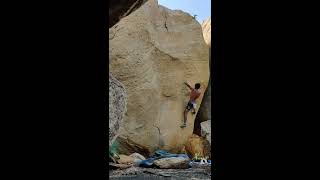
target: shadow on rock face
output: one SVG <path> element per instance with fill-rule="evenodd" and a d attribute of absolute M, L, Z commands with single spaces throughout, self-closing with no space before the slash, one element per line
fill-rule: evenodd
<path fill-rule="evenodd" d="M 124 114 L 126 111 L 126 93 L 124 88 L 122 84 L 115 78 L 109 73 L 109 96 L 112 100 L 109 99 L 109 146 L 111 145 L 118 132 L 119 127 L 122 121 Z M 109 0 L 109 28 L 116 24 L 122 18 L 128 15 L 138 8 L 144 4 L 148 0 Z"/>
<path fill-rule="evenodd" d="M 109 28 L 110 28 L 120 21 L 120 19 L 130 14 L 137 9 L 143 5 L 148 0 L 109 0 Z"/>

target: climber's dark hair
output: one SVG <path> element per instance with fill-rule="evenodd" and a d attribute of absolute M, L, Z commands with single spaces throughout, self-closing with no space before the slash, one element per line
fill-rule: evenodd
<path fill-rule="evenodd" d="M 200 87 L 200 83 L 196 83 L 195 85 L 195 89 L 199 89 Z"/>

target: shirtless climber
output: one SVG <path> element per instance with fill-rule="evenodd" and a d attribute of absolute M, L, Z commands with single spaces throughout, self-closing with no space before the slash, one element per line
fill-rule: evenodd
<path fill-rule="evenodd" d="M 196 83 L 195 86 L 195 88 L 192 88 L 186 81 L 185 84 L 189 87 L 191 91 L 190 95 L 190 99 L 184 111 L 184 122 L 182 126 L 179 127 L 183 128 L 186 127 L 187 115 L 188 113 L 192 108 L 193 112 L 191 113 L 195 114 L 195 110 L 196 106 L 195 100 L 201 95 L 200 87 L 200 83 Z"/>

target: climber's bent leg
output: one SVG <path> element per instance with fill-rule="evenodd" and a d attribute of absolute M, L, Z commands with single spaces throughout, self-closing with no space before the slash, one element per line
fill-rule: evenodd
<path fill-rule="evenodd" d="M 186 127 L 187 115 L 189 111 L 193 108 L 193 106 L 191 102 L 188 102 L 188 106 L 187 104 L 185 111 L 184 109 L 184 122 L 182 126 L 181 125 L 182 129 L 184 127 Z"/>

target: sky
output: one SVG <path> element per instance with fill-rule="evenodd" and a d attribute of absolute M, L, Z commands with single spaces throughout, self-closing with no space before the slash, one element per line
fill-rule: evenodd
<path fill-rule="evenodd" d="M 161 5 L 173 10 L 181 10 L 189 13 L 192 16 L 197 14 L 196 19 L 201 23 L 209 17 L 211 16 L 211 0 L 158 0 L 158 3 Z"/>

